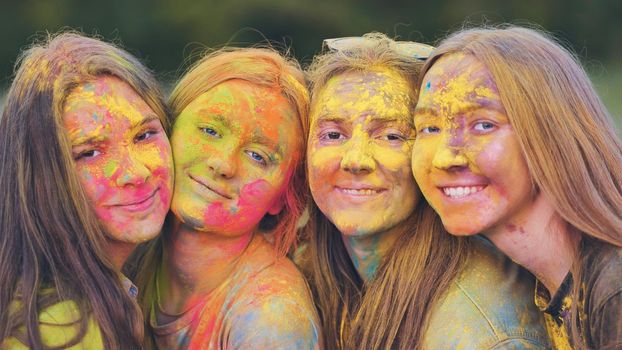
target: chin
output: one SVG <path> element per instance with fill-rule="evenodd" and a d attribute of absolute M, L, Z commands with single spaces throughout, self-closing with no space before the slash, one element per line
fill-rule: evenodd
<path fill-rule="evenodd" d="M 444 226 L 447 231 L 451 234 L 455 236 L 470 236 L 475 235 L 481 232 L 481 230 L 479 227 L 475 227 L 471 225 L 447 223 L 443 221 Z"/>

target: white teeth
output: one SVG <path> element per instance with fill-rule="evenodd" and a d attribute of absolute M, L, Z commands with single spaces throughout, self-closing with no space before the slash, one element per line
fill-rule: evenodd
<path fill-rule="evenodd" d="M 352 195 L 371 195 L 379 193 L 379 191 L 371 189 L 349 189 L 343 188 L 340 190 L 347 194 Z"/>
<path fill-rule="evenodd" d="M 443 188 L 443 192 L 448 196 L 452 198 L 462 198 L 480 191 L 483 190 L 485 186 L 477 186 L 465 187 L 460 186 L 456 187 L 445 187 Z"/>

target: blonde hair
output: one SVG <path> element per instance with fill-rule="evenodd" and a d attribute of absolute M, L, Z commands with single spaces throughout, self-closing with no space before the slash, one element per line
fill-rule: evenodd
<path fill-rule="evenodd" d="M 449 235 L 444 230 L 439 218 L 423 198 L 411 215 L 401 225 L 403 239 L 390 250 L 376 272 L 375 277 L 365 285 L 354 267 L 341 238 L 341 233 L 315 205 L 311 205 L 309 222 L 305 228 L 305 235 L 309 240 L 309 245 L 300 258 L 301 266 L 310 283 L 322 322 L 325 346 L 330 349 L 344 349 L 355 348 L 374 349 L 397 348 L 411 349 L 418 348 L 427 323 L 429 312 L 457 275 L 467 254 L 466 241 Z M 409 92 L 413 106 L 418 96 L 417 82 L 422 63 L 395 51 L 395 41 L 380 33 L 365 34 L 366 44 L 337 51 L 327 51 L 315 57 L 307 72 L 311 84 L 312 102 L 331 78 L 347 72 L 365 72 L 376 67 L 388 68 L 404 77 L 412 88 Z"/>
<path fill-rule="evenodd" d="M 8 93 L 0 127 L 0 189 L 3 194 L 0 207 L 0 278 L 4 286 L 0 291 L 0 340 L 14 335 L 31 348 L 43 348 L 37 315 L 46 307 L 63 300 L 72 300 L 77 304 L 81 315 L 80 332 L 64 346 L 76 345 L 85 334 L 87 321 L 92 316 L 98 324 L 106 349 L 139 348 L 143 337 L 142 318 L 133 300 L 123 288 L 117 272 L 103 250 L 106 240 L 106 234 L 92 208 L 76 174 L 74 162 L 62 119 L 65 100 L 73 88 L 104 75 L 114 75 L 131 87 L 152 108 L 166 128 L 168 124 L 168 114 L 157 83 L 148 70 L 134 57 L 113 45 L 71 31 L 48 36 L 42 43 L 37 43 L 23 53 L 18 61 L 16 74 Z M 10 304 L 15 301 L 21 304 L 19 312 L 10 312 Z M 19 330 L 25 326 L 25 334 Z"/>
<path fill-rule="evenodd" d="M 616 132 L 616 127 L 576 57 L 546 34 L 532 29 L 513 26 L 506 26 L 499 28 L 480 28 L 463 30 L 443 40 L 423 69 L 422 76 L 441 56 L 459 52 L 474 56 L 486 66 L 496 82 L 503 105 L 520 144 L 536 190 L 545 194 L 552 202 L 557 212 L 568 225 L 570 230 L 580 233 L 583 238 L 573 266 L 573 277 L 575 281 L 572 296 L 574 301 L 572 309 L 573 318 L 572 327 L 574 340 L 582 339 L 576 326 L 585 324 L 578 316 L 579 288 L 586 257 L 601 244 L 610 244 L 622 248 L 622 143 Z"/>

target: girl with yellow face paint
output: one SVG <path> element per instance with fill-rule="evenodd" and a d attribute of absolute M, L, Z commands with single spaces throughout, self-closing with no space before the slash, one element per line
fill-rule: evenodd
<path fill-rule="evenodd" d="M 172 156 L 166 132 L 168 127 L 167 112 L 157 83 L 148 70 L 132 56 L 110 44 L 72 33 L 62 33 L 28 49 L 22 57 L 8 96 L 0 127 L 0 187 L 4 194 L 0 206 L 0 273 L 3 287 L 0 293 L 0 348 L 18 349 L 52 347 L 102 349 L 140 349 L 143 338 L 143 321 L 135 301 L 136 288 L 119 270 L 138 243 L 151 239 L 159 233 L 169 208 L 172 189 Z"/>
<path fill-rule="evenodd" d="M 296 238 L 296 224 L 304 209 L 306 183 L 303 164 L 308 97 L 301 72 L 296 63 L 269 49 L 226 49 L 209 54 L 192 67 L 176 86 L 170 99 L 175 119 L 171 138 L 176 173 L 170 219 L 161 239 L 155 242 L 142 265 L 138 284 L 146 290 L 142 301 L 148 324 L 150 346 L 169 349 L 216 349 L 239 348 L 278 349 L 320 349 L 320 331 L 310 293 L 301 274 L 285 255 Z"/>
<path fill-rule="evenodd" d="M 622 190 L 622 143 L 616 133 L 614 125 L 580 65 L 569 53 L 544 34 L 526 28 L 510 27 L 499 29 L 472 29 L 457 33 L 444 40 L 424 68 L 420 97 L 414 119 L 418 135 L 413 150 L 413 172 L 425 197 L 439 214 L 447 230 L 454 235 L 465 236 L 480 234 L 486 237 L 513 260 L 533 273 L 538 279 L 535 289 L 536 304 L 544 313 L 551 342 L 555 349 L 616 349 L 622 347 L 622 279 Z"/>
<path fill-rule="evenodd" d="M 422 63 L 400 51 L 398 43 L 380 34 L 369 34 L 359 40 L 363 45 L 354 45 L 317 56 L 309 69 L 312 91 L 307 162 L 310 187 L 314 201 L 306 231 L 308 246 L 298 257 L 310 281 L 323 324 L 326 344 L 328 348 L 399 349 L 450 349 L 454 348 L 487 349 L 503 345 L 521 349 L 546 348 L 547 343 L 537 310 L 531 302 L 529 278 L 482 241 L 454 238 L 444 232 L 438 218 L 423 199 L 412 175 L 410 157 L 415 132 L 412 116 L 416 100 L 416 83 Z"/>

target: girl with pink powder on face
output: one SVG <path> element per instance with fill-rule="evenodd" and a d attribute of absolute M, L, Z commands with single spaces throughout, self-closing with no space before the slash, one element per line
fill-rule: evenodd
<path fill-rule="evenodd" d="M 142 318 L 135 301 L 136 289 L 120 272 L 121 267 L 137 244 L 153 238 L 159 233 L 169 207 L 172 188 L 172 156 L 167 136 L 168 114 L 156 81 L 145 67 L 129 54 L 110 44 L 74 33 L 65 33 L 48 38 L 44 43 L 35 45 L 23 54 L 9 92 L 0 124 L 0 186 L 3 196 L 0 206 L 0 276 L 4 286 L 0 291 L 0 348 L 18 349 L 52 347 L 102 349 L 139 349 L 143 338 Z"/>
<path fill-rule="evenodd" d="M 316 314 L 306 282 L 286 255 L 296 238 L 296 226 L 304 208 L 307 188 L 304 167 L 308 96 L 301 70 L 295 62 L 269 49 L 224 49 L 207 55 L 193 66 L 174 88 L 170 101 L 175 118 L 171 141 L 175 162 L 176 178 L 170 218 L 160 239 L 152 245 L 140 264 L 138 286 L 146 292 L 141 301 L 148 324 L 148 347 L 174 349 L 319 349 L 320 332 Z M 263 232 L 270 232 L 270 240 L 266 239 Z"/>

